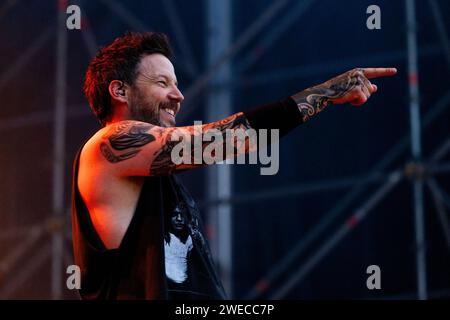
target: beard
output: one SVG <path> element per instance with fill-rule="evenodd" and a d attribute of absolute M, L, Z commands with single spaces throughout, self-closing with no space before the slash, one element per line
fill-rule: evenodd
<path fill-rule="evenodd" d="M 132 119 L 149 123 L 157 126 L 166 127 L 171 127 L 175 126 L 175 121 L 164 121 L 162 117 L 161 112 L 164 108 L 168 108 L 174 110 L 176 109 L 177 103 L 170 101 L 164 101 L 160 102 L 154 101 L 147 101 L 139 90 L 134 90 L 134 93 L 130 96 L 129 109 L 130 115 Z"/>

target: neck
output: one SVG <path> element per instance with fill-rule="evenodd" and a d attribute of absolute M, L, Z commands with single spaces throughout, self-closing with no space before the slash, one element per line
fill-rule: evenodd
<path fill-rule="evenodd" d="M 124 106 L 118 106 L 114 108 L 115 110 L 111 117 L 108 120 L 106 124 L 107 125 L 117 122 L 125 120 L 129 120 L 131 119 L 129 115 L 128 109 L 126 105 L 122 105 Z"/>

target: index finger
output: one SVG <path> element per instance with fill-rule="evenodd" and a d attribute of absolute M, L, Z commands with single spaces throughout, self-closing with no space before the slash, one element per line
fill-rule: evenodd
<path fill-rule="evenodd" d="M 365 77 L 369 79 L 374 78 L 388 76 L 392 76 L 396 74 L 397 73 L 397 69 L 395 68 L 362 68 L 362 71 Z"/>

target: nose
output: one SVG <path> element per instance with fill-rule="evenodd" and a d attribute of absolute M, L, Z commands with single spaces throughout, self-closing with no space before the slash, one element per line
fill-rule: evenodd
<path fill-rule="evenodd" d="M 184 99 L 184 97 L 180 90 L 179 91 L 178 87 L 174 87 L 169 94 L 169 98 L 172 100 L 174 100 L 179 103 L 181 103 Z"/>

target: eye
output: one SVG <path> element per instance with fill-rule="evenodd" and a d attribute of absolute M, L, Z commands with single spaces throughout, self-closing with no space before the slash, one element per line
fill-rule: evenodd
<path fill-rule="evenodd" d="M 157 82 L 163 86 L 166 86 L 167 84 L 165 81 L 161 80 Z"/>

